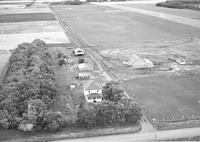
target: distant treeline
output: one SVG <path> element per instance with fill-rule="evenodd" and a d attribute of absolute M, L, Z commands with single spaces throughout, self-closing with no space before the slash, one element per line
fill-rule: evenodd
<path fill-rule="evenodd" d="M 170 1 L 162 2 L 156 4 L 156 6 L 158 6 L 170 8 L 185 9 L 187 9 L 200 10 L 200 0 L 174 0 Z"/>

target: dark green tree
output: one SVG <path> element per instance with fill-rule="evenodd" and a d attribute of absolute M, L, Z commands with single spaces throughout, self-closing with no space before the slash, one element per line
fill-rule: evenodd
<path fill-rule="evenodd" d="M 120 83 L 114 82 L 113 81 L 108 83 L 104 86 L 103 87 L 103 91 L 102 91 L 104 99 L 110 101 L 116 102 L 118 101 L 124 96 L 123 91 L 124 90 L 120 89 L 119 84 Z"/>

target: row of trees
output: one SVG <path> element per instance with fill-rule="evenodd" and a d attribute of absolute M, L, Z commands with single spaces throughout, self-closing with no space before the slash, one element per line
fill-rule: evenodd
<path fill-rule="evenodd" d="M 103 87 L 103 91 L 104 101 L 101 103 L 87 103 L 80 107 L 80 108 L 77 115 L 77 122 L 78 126 L 89 128 L 95 127 L 98 126 L 121 125 L 128 124 L 134 124 L 139 120 L 140 120 L 142 115 L 141 113 L 141 109 L 135 101 L 126 97 L 123 93 L 123 91 L 119 88 L 119 84 L 114 82 L 109 82 Z"/>
<path fill-rule="evenodd" d="M 9 61 L 9 66 L 3 83 L 2 83 L 0 95 L 0 125 L 7 128 L 18 128 L 19 124 L 24 124 L 31 123 L 38 130 L 50 128 L 55 129 L 59 128 L 63 121 L 61 120 L 62 116 L 52 111 L 52 105 L 54 101 L 56 95 L 55 76 L 52 65 L 52 58 L 46 47 L 46 43 L 40 40 L 35 40 L 31 43 L 24 43 L 20 44 L 16 50 L 14 50 Z M 61 122 L 56 122 L 58 118 Z M 53 126 L 52 123 L 58 123 Z"/>

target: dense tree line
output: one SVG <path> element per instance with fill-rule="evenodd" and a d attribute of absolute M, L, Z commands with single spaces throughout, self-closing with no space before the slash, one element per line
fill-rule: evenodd
<path fill-rule="evenodd" d="M 32 123 L 36 129 L 40 130 L 42 129 L 46 129 L 52 125 L 50 122 L 55 123 L 56 126 L 51 126 L 58 128 L 61 122 L 50 121 L 49 119 L 61 118 L 61 116 L 57 114 L 52 111 L 52 106 L 56 93 L 55 79 L 55 75 L 52 66 L 52 58 L 50 54 L 47 49 L 45 42 L 40 40 L 36 40 L 31 43 L 23 43 L 19 45 L 17 49 L 14 50 L 9 61 L 9 66 L 3 83 L 2 83 L 0 95 L 0 122 L 1 126 L 8 128 L 18 128 L 19 124 L 28 123 Z M 31 106 L 32 109 L 28 110 L 28 106 Z M 34 113 L 30 112 L 34 110 Z"/>
<path fill-rule="evenodd" d="M 122 91 L 119 87 L 119 84 L 114 82 L 108 82 L 103 88 L 103 93 L 105 101 L 101 103 L 87 103 L 81 106 L 78 112 L 77 117 L 78 117 L 77 122 L 78 126 L 82 127 L 91 128 L 98 126 L 105 126 L 130 124 L 134 124 L 139 120 L 140 120 L 142 115 L 141 113 L 141 109 L 136 102 L 132 99 L 126 98 Z"/>

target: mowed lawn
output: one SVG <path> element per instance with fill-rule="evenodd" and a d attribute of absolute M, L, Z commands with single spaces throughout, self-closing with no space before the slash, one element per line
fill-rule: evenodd
<path fill-rule="evenodd" d="M 180 76 L 160 76 L 156 77 L 144 78 L 131 80 L 124 82 L 126 83 L 128 87 L 138 99 L 145 107 L 148 111 L 152 117 L 157 119 L 166 121 L 170 120 L 182 120 L 186 118 L 189 119 L 193 119 L 192 115 L 195 117 L 200 117 L 200 86 L 199 88 L 200 82 L 200 75 L 192 74 L 193 73 L 188 74 Z"/>

